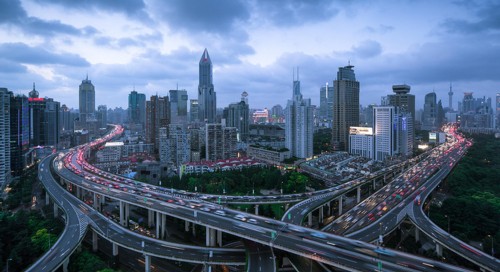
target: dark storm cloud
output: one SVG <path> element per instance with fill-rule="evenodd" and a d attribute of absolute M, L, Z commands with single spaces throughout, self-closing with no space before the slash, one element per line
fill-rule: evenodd
<path fill-rule="evenodd" d="M 2 74 L 22 73 L 26 72 L 27 71 L 26 67 L 18 63 L 4 59 L 0 58 L 0 66 L 2 70 Z"/>
<path fill-rule="evenodd" d="M 70 25 L 64 24 L 57 20 L 44 20 L 34 17 L 28 16 L 26 12 L 22 7 L 20 1 L 13 0 L 11 1 L 0 1 L 0 24 L 3 24 L 20 28 L 24 33 L 45 37 L 49 36 L 54 36 L 58 34 L 78 35 L 83 34 L 93 34 L 96 30 L 91 27 L 86 27 L 83 29 L 76 28 Z"/>
<path fill-rule="evenodd" d="M 446 20 L 442 25 L 445 29 L 447 31 L 451 33 L 456 33 L 473 34 L 486 32 L 491 31 L 500 31 L 500 2 L 485 2 L 480 8 L 474 7 L 477 20 L 452 19 L 452 18 Z"/>
<path fill-rule="evenodd" d="M 144 1 L 140 0 L 127 0 L 113 1 L 91 0 L 81 0 L 77 1 L 71 0 L 35 0 L 41 4 L 52 4 L 61 6 L 65 8 L 75 9 L 83 11 L 96 10 L 105 10 L 111 12 L 121 12 L 133 17 L 142 16 L 146 15 L 144 11 L 145 7 Z M 142 19 L 146 19 L 145 17 Z"/>
<path fill-rule="evenodd" d="M 240 21 L 244 21 L 248 19 L 250 15 L 246 5 L 242 1 L 234 0 L 219 0 L 209 1 L 187 0 L 172 0 L 167 3 L 160 1 L 156 1 L 153 5 L 160 19 L 167 22 L 170 27 L 174 30 L 184 30 L 193 33 L 200 32 L 204 32 L 222 35 L 230 34 L 235 23 Z"/>
<path fill-rule="evenodd" d="M 70 66 L 89 66 L 89 63 L 84 59 L 77 55 L 68 53 L 62 54 L 53 53 L 39 46 L 35 47 L 31 47 L 25 44 L 21 43 L 5 43 L 0 45 L 0 59 L 2 59 L 14 62 L 29 64 L 60 64 Z"/>
<path fill-rule="evenodd" d="M 287 27 L 300 25 L 309 22 L 318 22 L 329 19 L 335 16 L 339 13 L 339 10 L 333 7 L 331 0 L 289 0 L 279 1 L 257 0 L 253 2 L 254 8 L 260 13 L 262 14 L 263 19 L 282 27 Z"/>

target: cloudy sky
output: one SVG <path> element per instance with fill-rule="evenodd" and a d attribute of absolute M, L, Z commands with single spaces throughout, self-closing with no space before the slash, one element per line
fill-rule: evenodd
<path fill-rule="evenodd" d="M 447 92 L 452 81 L 454 93 L 454 108 L 465 92 L 473 91 L 475 97 L 493 97 L 500 89 L 500 2 L 475 0 L 437 1 L 393 1 L 361 0 L 357 1 L 299 0 L 270 1 L 266 0 L 122 0 L 118 1 L 84 0 L 79 1 L 65 0 L 0 0 L 0 87 L 6 87 L 13 92 L 27 94 L 34 81 L 41 96 L 51 97 L 71 107 L 78 107 L 78 86 L 87 74 L 96 88 L 96 105 L 104 104 L 110 107 L 127 107 L 127 95 L 134 89 L 149 96 L 154 94 L 167 95 L 169 89 L 187 89 L 190 99 L 197 98 L 198 64 L 203 51 L 207 47 L 214 66 L 214 82 L 219 108 L 240 100 L 241 92 L 248 91 L 251 108 L 269 108 L 276 104 L 284 105 L 292 94 L 292 72 L 294 67 L 299 67 L 303 97 L 311 98 L 314 104 L 319 105 L 319 88 L 327 83 L 332 84 L 339 67 L 352 63 L 361 86 L 361 104 L 380 103 L 380 97 L 391 93 L 393 84 L 409 84 L 417 98 L 417 107 L 421 107 L 424 95 L 434 90 L 444 106 L 448 105 Z"/>

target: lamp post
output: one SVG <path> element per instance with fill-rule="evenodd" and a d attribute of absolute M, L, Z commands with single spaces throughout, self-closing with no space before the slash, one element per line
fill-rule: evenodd
<path fill-rule="evenodd" d="M 448 228 L 448 235 L 450 235 L 450 217 L 447 215 L 445 215 L 445 218 L 447 218 Z"/>
<path fill-rule="evenodd" d="M 494 240 L 492 235 L 488 235 L 489 238 L 491 238 L 491 254 L 494 258 Z"/>
<path fill-rule="evenodd" d="M 8 258 L 7 260 L 6 267 L 6 272 L 10 271 L 9 270 L 9 261 L 12 261 L 12 258 Z"/>

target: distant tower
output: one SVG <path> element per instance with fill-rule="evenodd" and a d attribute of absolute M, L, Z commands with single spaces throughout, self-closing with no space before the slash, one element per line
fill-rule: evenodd
<path fill-rule="evenodd" d="M 449 99 L 449 105 L 448 107 L 451 111 L 453 107 L 452 106 L 452 98 L 454 93 L 453 93 L 452 89 L 452 85 L 450 82 L 450 89 L 448 93 Z"/>
<path fill-rule="evenodd" d="M 209 55 L 207 49 L 205 49 L 199 63 L 199 77 L 198 98 L 198 102 L 199 120 L 202 122 L 214 123 L 216 115 L 216 94 L 214 90 L 212 71 L 212 63 Z"/>
<path fill-rule="evenodd" d="M 79 87 L 79 106 L 80 122 L 86 122 L 91 119 L 95 119 L 95 87 L 88 78 L 88 74 L 85 79 L 84 79 Z"/>

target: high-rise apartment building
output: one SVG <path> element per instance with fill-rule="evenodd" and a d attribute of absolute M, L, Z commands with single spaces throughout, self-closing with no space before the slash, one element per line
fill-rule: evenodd
<path fill-rule="evenodd" d="M 10 92 L 5 88 L 0 88 L 0 187 L 3 191 L 4 184 L 10 181 L 11 177 L 11 166 L 10 131 L 11 131 L 10 124 Z"/>
<path fill-rule="evenodd" d="M 231 103 L 228 107 L 224 109 L 224 113 L 223 116 L 226 120 L 226 126 L 231 127 L 235 127 L 238 132 L 238 139 L 241 141 L 246 141 L 248 137 L 249 129 L 249 108 L 247 96 L 247 92 L 243 92 L 241 101 L 237 103 Z"/>
<path fill-rule="evenodd" d="M 24 161 L 24 156 L 27 152 L 29 148 L 29 114 L 28 98 L 24 95 L 14 95 L 10 92 L 10 141 L 11 163 L 11 170 L 12 176 L 20 176 L 25 166 Z"/>
<path fill-rule="evenodd" d="M 496 96 L 496 128 L 499 129 L 500 129 L 500 93 L 497 93 Z"/>
<path fill-rule="evenodd" d="M 33 89 L 29 94 L 28 100 L 29 112 L 29 128 L 30 146 L 57 146 L 59 139 L 60 126 L 59 121 L 60 103 L 50 98 L 40 98 L 38 92 L 33 84 Z"/>
<path fill-rule="evenodd" d="M 128 96 L 128 122 L 135 124 L 142 124 L 142 126 L 145 126 L 146 118 L 146 98 L 145 94 L 141 93 L 139 93 L 134 90 Z"/>
<path fill-rule="evenodd" d="M 175 167 L 179 167 L 182 164 L 190 161 L 190 156 L 191 152 L 190 148 L 189 137 L 185 124 L 175 123 L 177 124 L 169 124 L 169 130 L 170 156 L 169 160 Z"/>
<path fill-rule="evenodd" d="M 64 104 L 60 107 L 59 121 L 60 119 L 60 129 L 61 133 L 64 132 L 72 132 L 74 129 L 74 118 L 75 118 L 69 108 Z"/>
<path fill-rule="evenodd" d="M 339 151 L 348 151 L 349 149 L 348 145 L 349 129 L 352 126 L 359 126 L 359 100 L 360 84 L 356 79 L 352 64 L 344 67 L 339 67 L 336 80 L 334 80 L 333 111 L 332 136 L 332 145 L 334 150 Z"/>
<path fill-rule="evenodd" d="M 211 60 L 209 55 L 207 49 L 205 49 L 199 63 L 199 76 L 198 97 L 198 101 L 199 121 L 209 123 L 214 123 L 216 118 L 216 94 L 214 90 L 212 71 L 213 69 Z"/>
<path fill-rule="evenodd" d="M 222 124 L 206 124 L 205 129 L 205 156 L 206 160 L 213 161 L 220 160 L 218 159 L 223 159 L 223 130 Z"/>
<path fill-rule="evenodd" d="M 187 114 L 187 106 L 188 96 L 186 90 L 169 90 L 170 98 L 170 124 L 186 124 L 188 115 Z"/>
<path fill-rule="evenodd" d="M 293 95 L 292 100 L 288 100 L 286 109 L 285 110 L 285 147 L 289 149 L 292 156 L 299 158 L 307 158 L 312 157 L 313 153 L 313 109 L 310 99 L 303 99 L 300 89 L 300 80 L 293 80 Z"/>
<path fill-rule="evenodd" d="M 92 120 L 95 120 L 95 88 L 88 76 L 82 82 L 79 87 L 79 106 L 80 122 L 85 123 Z"/>
<path fill-rule="evenodd" d="M 159 129 L 162 127 L 167 127 L 170 122 L 169 116 L 170 112 L 169 107 L 169 100 L 168 96 L 162 97 L 157 95 L 153 95 L 146 103 L 146 141 L 149 143 L 153 143 L 155 152 L 158 152 L 159 146 Z"/>

